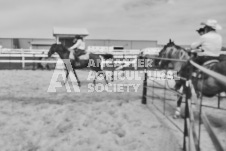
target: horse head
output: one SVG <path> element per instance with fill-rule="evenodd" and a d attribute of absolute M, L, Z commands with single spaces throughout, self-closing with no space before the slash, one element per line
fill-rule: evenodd
<path fill-rule="evenodd" d="M 56 44 L 52 44 L 50 48 L 48 53 L 48 57 L 51 57 L 53 55 L 51 54 L 58 53 L 60 56 L 60 54 L 66 50 L 67 50 L 62 44 L 58 44 L 54 43 Z"/>
<path fill-rule="evenodd" d="M 159 53 L 159 57 L 162 58 L 170 58 L 170 55 L 169 55 L 173 48 L 175 48 L 175 46 L 176 46 L 174 42 L 170 39 L 168 43 L 166 45 L 165 44 L 163 48 Z M 169 60 L 158 60 L 158 62 L 157 62 L 160 68 L 167 68 L 170 62 Z"/>
<path fill-rule="evenodd" d="M 48 57 L 51 57 L 53 53 L 54 54 L 56 52 L 56 48 L 57 44 L 52 44 L 50 48 L 48 53 Z"/>

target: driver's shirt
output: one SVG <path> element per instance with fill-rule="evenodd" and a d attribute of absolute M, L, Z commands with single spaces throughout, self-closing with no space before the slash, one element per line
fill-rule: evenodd
<path fill-rule="evenodd" d="M 85 50 L 85 42 L 84 42 L 80 39 L 78 39 L 76 43 L 71 47 L 68 49 L 74 50 L 76 48 L 81 50 Z"/>
<path fill-rule="evenodd" d="M 194 49 L 198 48 L 199 47 L 204 50 L 204 52 L 197 54 L 200 56 L 219 56 L 221 54 L 222 42 L 222 36 L 216 32 L 214 31 L 210 31 L 212 32 L 209 32 L 201 36 L 199 40 L 191 44 L 191 48 Z"/>

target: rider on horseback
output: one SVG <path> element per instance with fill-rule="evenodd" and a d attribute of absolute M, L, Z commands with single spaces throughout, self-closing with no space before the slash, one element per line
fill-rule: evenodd
<path fill-rule="evenodd" d="M 69 48 L 70 52 L 69 59 L 74 60 L 76 61 L 74 62 L 79 62 L 79 56 L 83 55 L 84 53 L 85 55 L 85 42 L 84 42 L 82 37 L 78 35 L 76 36 L 75 37 L 73 41 L 74 45 Z"/>
<path fill-rule="evenodd" d="M 193 58 L 194 62 L 195 62 L 201 65 L 207 61 L 215 59 L 219 60 L 219 57 L 221 53 L 222 43 L 222 36 L 215 31 L 220 30 L 222 29 L 220 25 L 218 24 L 216 20 L 207 20 L 207 22 L 203 23 L 200 24 L 203 25 L 204 25 L 204 34 L 200 36 L 199 40 L 191 44 L 191 48 L 194 49 L 190 51 L 193 53 L 198 53 L 198 56 L 195 58 Z"/>

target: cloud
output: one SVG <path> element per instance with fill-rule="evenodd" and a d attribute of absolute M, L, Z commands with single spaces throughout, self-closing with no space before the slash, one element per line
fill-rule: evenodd
<path fill-rule="evenodd" d="M 0 36 L 14 35 L 18 37 L 52 37 L 52 28 L 55 26 L 71 27 L 78 28 L 83 27 L 88 29 L 90 33 L 89 38 L 123 39 L 134 39 L 157 40 L 161 43 L 166 43 L 169 38 L 173 38 L 176 43 L 183 44 L 190 44 L 198 35 L 195 31 L 199 26 L 200 22 L 210 18 L 217 19 L 224 29 L 220 33 L 226 38 L 226 21 L 224 15 L 226 11 L 224 7 L 226 3 L 225 0 L 154 0 L 100 0 L 96 1 L 90 0 L 41 0 L 37 1 L 33 0 L 24 0 L 16 1 L 12 0 L 2 1 L 0 0 L 0 16 L 1 20 L 0 29 Z"/>
<path fill-rule="evenodd" d="M 130 0 L 132 1 L 128 1 L 124 4 L 123 5 L 124 9 L 129 11 L 130 10 L 138 9 L 146 7 L 147 8 L 149 8 L 153 6 L 158 4 L 165 3 L 168 1 L 166 0 Z"/>

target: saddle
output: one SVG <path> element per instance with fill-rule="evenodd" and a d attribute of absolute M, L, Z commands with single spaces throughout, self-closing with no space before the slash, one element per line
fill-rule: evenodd
<path fill-rule="evenodd" d="M 86 52 L 86 53 L 83 54 L 78 57 L 80 60 L 88 60 L 89 59 L 89 53 Z M 74 55 L 76 55 L 74 54 Z M 75 57 L 77 57 L 75 56 Z"/>
<path fill-rule="evenodd" d="M 90 59 L 89 58 L 89 53 L 88 53 L 84 51 L 79 51 L 81 52 L 74 52 L 73 54 L 76 66 L 80 66 L 81 65 L 81 61 L 86 60 Z"/>
<path fill-rule="evenodd" d="M 77 50 L 73 52 L 73 55 L 76 60 L 78 58 L 80 60 L 85 60 L 89 59 L 89 54 L 85 51 L 81 50 Z"/>

